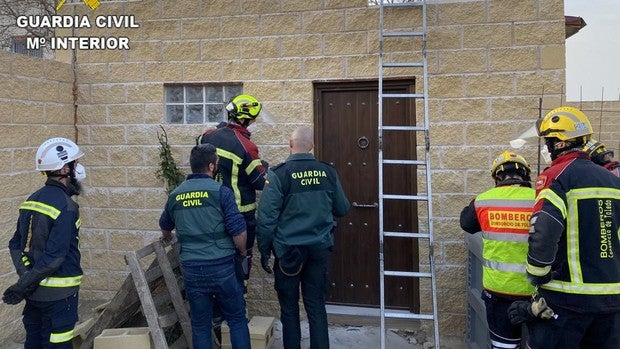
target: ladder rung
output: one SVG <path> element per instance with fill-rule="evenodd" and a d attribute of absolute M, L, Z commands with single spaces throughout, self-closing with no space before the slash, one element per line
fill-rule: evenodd
<path fill-rule="evenodd" d="M 386 199 L 406 200 L 426 201 L 428 200 L 428 196 L 405 195 L 383 195 L 383 198 Z"/>
<path fill-rule="evenodd" d="M 383 160 L 383 163 L 386 164 L 395 164 L 414 165 L 426 165 L 426 162 L 423 160 L 399 160 L 390 159 L 386 160 Z"/>
<path fill-rule="evenodd" d="M 402 232 L 384 232 L 383 235 L 389 237 L 396 237 L 417 238 L 430 238 L 430 234 L 426 233 L 422 233 Z"/>
<path fill-rule="evenodd" d="M 424 36 L 424 32 L 415 32 L 399 31 L 395 31 L 393 32 L 383 32 L 383 36 L 386 37 L 417 37 Z"/>
<path fill-rule="evenodd" d="M 419 319 L 430 320 L 434 320 L 434 316 L 431 314 L 425 314 L 405 313 L 391 313 L 393 312 L 387 313 L 386 311 L 385 316 L 386 317 L 394 318 L 411 319 Z"/>
<path fill-rule="evenodd" d="M 422 126 L 381 126 L 382 131 L 383 130 L 402 131 L 425 131 L 428 129 Z"/>
<path fill-rule="evenodd" d="M 422 62 L 394 62 L 390 63 L 383 63 L 383 67 L 424 67 L 424 63 Z"/>
<path fill-rule="evenodd" d="M 386 271 L 388 270 L 384 271 L 384 275 L 389 276 L 409 277 L 416 278 L 431 278 L 433 274 L 426 272 L 415 272 L 395 271 Z"/>
<path fill-rule="evenodd" d="M 385 98 L 425 98 L 425 95 L 423 94 L 387 94 L 383 93 L 379 96 Z"/>

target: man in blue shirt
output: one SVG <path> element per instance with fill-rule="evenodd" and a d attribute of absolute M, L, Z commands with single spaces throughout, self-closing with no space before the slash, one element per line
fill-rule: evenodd
<path fill-rule="evenodd" d="M 246 224 L 236 205 L 232 190 L 212 178 L 217 173 L 218 159 L 215 146 L 208 144 L 200 144 L 193 148 L 190 155 L 190 164 L 192 172 L 182 184 L 171 192 L 159 222 L 162 233 L 162 241 L 167 242 L 172 240 L 172 230 L 176 229 L 176 235 L 180 245 L 180 258 L 185 289 L 191 312 L 193 349 L 212 349 L 212 319 L 214 302 L 218 305 L 224 315 L 230 329 L 232 348 L 237 349 L 250 349 L 250 341 L 243 290 L 242 277 L 237 277 L 235 269 L 235 255 L 246 256 Z"/>

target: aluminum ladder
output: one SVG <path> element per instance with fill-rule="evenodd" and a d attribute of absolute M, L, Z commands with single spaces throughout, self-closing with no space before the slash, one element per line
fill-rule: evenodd
<path fill-rule="evenodd" d="M 378 156 L 379 178 L 379 239 L 380 291 L 381 349 L 386 348 L 386 318 L 393 318 L 427 320 L 433 322 L 435 348 L 440 348 L 439 329 L 437 307 L 437 295 L 434 253 L 430 155 L 427 58 L 426 48 L 427 28 L 427 7 L 426 0 L 419 0 L 411 2 L 388 3 L 387 0 L 379 0 L 379 64 L 378 87 L 378 128 L 379 152 Z M 386 311 L 385 298 L 385 276 L 409 278 L 430 279 L 432 302 L 432 314 L 402 312 Z M 422 272 L 407 270 L 385 270 L 384 238 L 394 237 L 427 240 L 429 255 L 429 272 Z M 425 222 L 419 221 L 418 227 L 424 227 L 427 232 L 390 232 L 384 230 L 384 206 L 386 200 L 404 200 L 424 202 L 427 209 Z M 423 166 L 426 183 L 426 193 L 418 195 L 400 195 L 384 193 L 383 180 L 384 165 L 412 165 L 420 174 Z M 384 159 L 383 148 L 391 145 L 383 143 L 383 131 L 389 131 L 423 133 L 424 137 L 424 159 Z M 383 104 L 385 98 L 404 98 L 423 102 L 423 125 L 405 125 L 383 125 Z M 411 75 L 418 76 L 422 75 L 423 92 L 410 94 L 388 94 L 383 92 L 384 72 L 393 68 L 403 68 L 412 71 Z M 414 40 L 421 40 L 421 61 L 413 62 L 386 62 L 384 55 L 384 40 L 392 38 L 410 38 Z M 388 11 L 398 11 L 397 7 L 419 7 L 421 31 L 390 30 L 385 28 L 384 17 L 387 8 L 392 8 Z"/>

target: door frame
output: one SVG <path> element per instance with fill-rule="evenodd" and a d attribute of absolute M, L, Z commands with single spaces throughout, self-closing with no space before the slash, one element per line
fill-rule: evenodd
<path fill-rule="evenodd" d="M 314 137 L 315 144 L 318 144 L 322 138 L 325 125 L 323 121 L 325 115 L 322 115 L 319 98 L 322 92 L 328 90 L 334 91 L 341 90 L 350 91 L 374 89 L 378 91 L 378 79 L 361 79 L 357 80 L 325 80 L 313 81 Z M 396 87 L 402 87 L 406 86 L 412 94 L 415 89 L 415 77 L 399 77 L 383 81 L 383 88 Z M 409 311 L 418 313 L 420 310 L 420 280 L 417 278 L 411 278 L 412 286 L 410 305 Z M 417 240 L 413 240 L 414 267 L 419 269 L 420 265 L 419 245 L 417 244 Z M 406 101 L 409 103 L 408 108 L 409 117 L 415 124 L 415 101 Z M 315 147 L 314 151 L 317 158 L 322 159 L 322 147 Z M 378 309 L 368 308 L 360 308 L 368 310 L 365 313 L 378 315 Z M 417 205 L 412 209 L 411 218 L 418 218 Z M 338 305 L 331 308 L 357 308 L 356 306 Z M 379 262 L 377 255 L 377 267 Z M 376 238 L 379 239 L 378 232 Z M 413 183 L 417 182 L 416 178 Z M 415 225 L 417 228 L 417 221 Z"/>

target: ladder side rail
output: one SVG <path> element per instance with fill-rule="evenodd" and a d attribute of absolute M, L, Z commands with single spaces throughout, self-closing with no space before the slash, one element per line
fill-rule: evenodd
<path fill-rule="evenodd" d="M 436 278 L 434 252 L 434 242 L 432 188 L 431 175 L 430 140 L 430 125 L 429 104 L 428 97 L 429 93 L 428 76 L 427 37 L 427 0 L 422 0 L 423 4 L 422 9 L 422 30 L 423 34 L 422 39 L 423 80 L 423 93 L 425 97 L 423 101 L 424 108 L 425 144 L 425 159 L 427 163 L 425 170 L 426 174 L 427 198 L 427 220 L 429 236 L 429 255 L 430 271 L 432 275 L 431 279 L 432 305 L 433 310 L 435 347 L 440 349 L 439 323 L 438 312 Z"/>
<path fill-rule="evenodd" d="M 385 317 L 385 291 L 384 266 L 383 245 L 384 241 L 383 232 L 384 227 L 383 214 L 384 207 L 383 196 L 383 148 L 382 140 L 383 134 L 383 44 L 383 34 L 384 8 L 383 0 L 381 0 L 379 8 L 379 61 L 378 84 L 378 199 L 379 241 L 380 297 L 380 348 L 386 348 Z"/>

